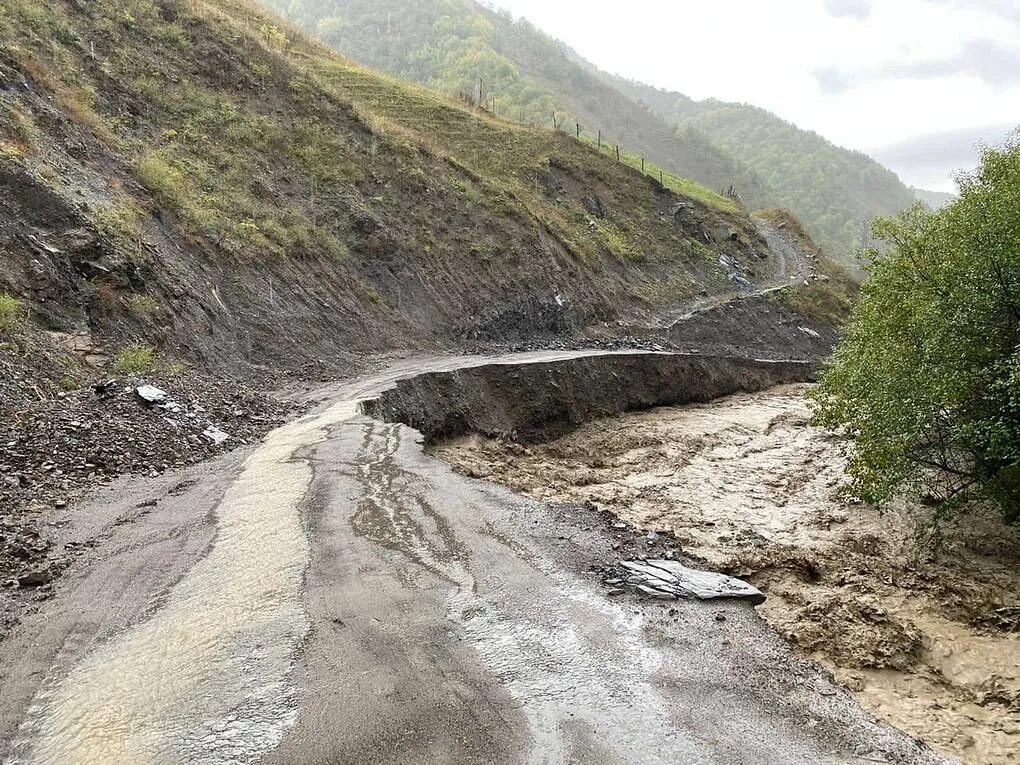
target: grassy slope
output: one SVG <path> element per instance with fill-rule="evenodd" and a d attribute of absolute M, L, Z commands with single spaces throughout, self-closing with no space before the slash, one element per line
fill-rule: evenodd
<path fill-rule="evenodd" d="M 564 46 L 527 23 L 468 0 L 284 0 L 266 0 L 269 4 L 349 57 L 447 94 L 476 94 L 481 78 L 486 100 L 493 98 L 496 110 L 514 119 L 551 127 L 554 112 L 559 126 L 572 133 L 579 122 L 585 138 L 595 139 L 600 129 L 605 140 L 682 176 L 692 178 L 716 191 L 735 186 L 749 205 L 760 205 L 766 198 L 766 190 L 760 178 L 701 134 L 678 134 L 671 124 L 597 77 Z"/>
<path fill-rule="evenodd" d="M 750 273 L 764 262 L 750 222 L 731 202 L 673 178 L 674 189 L 689 196 L 696 217 L 678 225 L 671 214 L 678 197 L 626 165 L 571 137 L 499 120 L 363 69 L 296 33 L 247 0 L 108 0 L 94 4 L 31 0 L 12 0 L 0 8 L 0 63 L 5 79 L 22 85 L 0 95 L 0 178 L 7 194 L 0 204 L 0 237 L 15 230 L 4 243 L 0 290 L 25 296 L 37 320 L 57 329 L 89 328 L 116 338 L 156 342 L 211 362 L 227 359 L 293 365 L 342 348 L 370 350 L 546 330 L 561 333 L 655 307 L 699 293 L 729 289 L 719 252 L 746 261 Z M 23 242 L 42 232 L 58 245 L 59 255 Z M 45 277 L 32 281 L 33 262 L 41 262 Z M 739 237 L 706 235 L 721 228 Z"/>
<path fill-rule="evenodd" d="M 351 57 L 444 92 L 475 94 L 481 77 L 487 98 L 495 97 L 496 108 L 514 117 L 549 125 L 554 112 L 560 125 L 571 131 L 576 119 L 592 138 L 600 127 L 606 140 L 718 191 L 732 185 L 749 207 L 783 206 L 794 210 L 826 251 L 851 262 L 865 222 L 876 216 L 893 214 L 910 205 L 914 197 L 895 175 L 865 155 L 843 149 L 755 107 L 711 101 L 697 102 L 681 94 L 657 89 L 608 75 L 526 22 L 490 10 L 472 0 L 270 0 L 270 4 Z"/>

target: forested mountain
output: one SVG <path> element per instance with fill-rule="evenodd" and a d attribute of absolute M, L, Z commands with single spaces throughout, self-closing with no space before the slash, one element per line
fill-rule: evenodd
<path fill-rule="evenodd" d="M 915 187 L 910 187 L 917 200 L 922 202 L 931 209 L 937 211 L 953 202 L 957 197 L 953 193 L 932 191 Z"/>
<path fill-rule="evenodd" d="M 681 131 L 698 130 L 764 179 L 773 194 L 776 204 L 794 210 L 819 244 L 834 254 L 845 253 L 859 244 L 866 223 L 875 217 L 893 214 L 913 204 L 916 196 L 894 173 L 863 153 L 839 147 L 814 132 L 803 130 L 763 109 L 749 105 L 723 102 L 711 99 L 699 102 L 678 93 L 661 90 L 611 76 L 604 76 L 606 81 L 650 108 Z"/>
<path fill-rule="evenodd" d="M 784 206 L 791 208 L 826 249 L 839 257 L 848 257 L 859 243 L 864 224 L 875 216 L 892 214 L 915 201 L 912 192 L 890 171 L 863 154 L 838 147 L 816 134 L 802 130 L 759 108 L 713 101 L 697 102 L 681 94 L 661 90 L 608 75 L 526 21 L 467 0 L 268 0 L 269 5 L 353 59 L 452 95 L 478 96 L 505 117 L 573 131 L 577 121 L 589 138 L 600 128 L 605 139 L 718 190 L 733 188 L 749 207 Z"/>

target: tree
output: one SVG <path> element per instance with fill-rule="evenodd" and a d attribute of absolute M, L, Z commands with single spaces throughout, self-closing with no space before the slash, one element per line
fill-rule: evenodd
<path fill-rule="evenodd" d="M 826 426 L 843 428 L 852 438 L 849 467 L 855 491 L 863 499 L 882 503 L 904 489 L 924 491 L 950 509 L 960 510 L 973 501 L 995 501 L 1010 521 L 1020 520 L 1020 132 L 1000 148 L 984 149 L 980 169 L 960 177 L 961 195 L 956 202 L 934 214 L 918 205 L 897 218 L 875 221 L 874 234 L 891 245 L 885 253 L 871 252 L 870 276 L 844 336 L 815 393 L 817 422 Z"/>

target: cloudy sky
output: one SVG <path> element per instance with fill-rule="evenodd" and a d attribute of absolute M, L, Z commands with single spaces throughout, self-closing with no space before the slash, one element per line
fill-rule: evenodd
<path fill-rule="evenodd" d="M 492 4 L 526 17 L 608 71 L 701 98 L 711 97 L 760 105 L 843 146 L 868 152 L 895 170 L 909 184 L 937 190 L 953 190 L 953 171 L 974 166 L 978 143 L 998 143 L 1020 123 L 1020 0 L 709 0 L 630 0 L 603 8 L 592 0 L 492 0 Z"/>

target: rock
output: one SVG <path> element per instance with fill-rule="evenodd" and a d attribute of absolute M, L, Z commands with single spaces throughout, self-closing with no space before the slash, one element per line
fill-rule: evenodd
<path fill-rule="evenodd" d="M 159 404 L 166 403 L 169 399 L 169 394 L 165 391 L 152 385 L 143 385 L 135 388 L 135 393 L 137 397 L 147 404 Z"/>
<path fill-rule="evenodd" d="M 52 573 L 45 569 L 36 570 L 28 572 L 18 577 L 18 585 L 23 588 L 40 587 L 49 583 L 52 579 Z"/>
<path fill-rule="evenodd" d="M 585 209 L 592 215 L 598 218 L 602 218 L 605 217 L 605 209 L 599 197 L 594 194 L 589 194 L 584 199 L 582 203 Z"/>
<path fill-rule="evenodd" d="M 655 587 L 650 587 L 643 584 L 636 584 L 635 587 L 638 591 L 650 598 L 662 600 L 673 600 L 677 599 L 677 595 L 671 592 Z"/>
<path fill-rule="evenodd" d="M 118 386 L 118 382 L 114 378 L 103 382 L 98 383 L 93 386 L 93 390 L 96 395 L 102 398 L 112 395 L 116 390 Z"/>
<path fill-rule="evenodd" d="M 216 426 L 210 426 L 204 430 L 202 435 L 211 443 L 216 446 L 220 445 L 229 439 L 231 436 Z"/>

